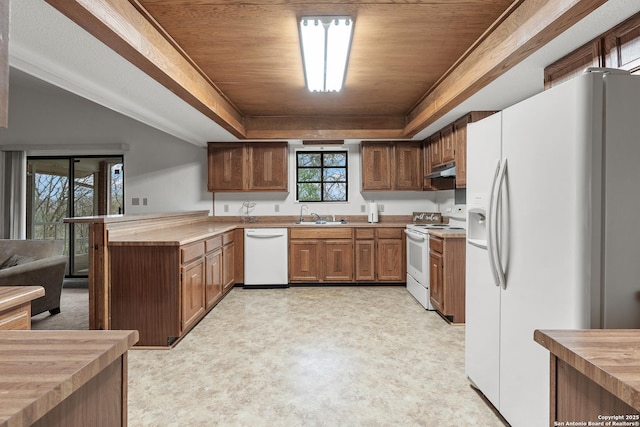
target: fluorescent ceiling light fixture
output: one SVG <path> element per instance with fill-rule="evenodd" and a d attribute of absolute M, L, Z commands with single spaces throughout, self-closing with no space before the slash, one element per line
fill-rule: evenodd
<path fill-rule="evenodd" d="M 344 82 L 350 47 L 353 29 L 353 19 L 349 16 L 302 16 L 299 22 L 299 28 L 306 84 L 310 91 L 324 92 L 341 91 Z"/>

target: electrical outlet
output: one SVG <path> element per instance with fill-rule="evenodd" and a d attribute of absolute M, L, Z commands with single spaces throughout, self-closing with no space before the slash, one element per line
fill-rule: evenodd
<path fill-rule="evenodd" d="M 224 212 L 229 212 L 229 206 L 228 204 L 224 204 L 223 209 Z"/>
<path fill-rule="evenodd" d="M 361 205 L 361 213 L 365 213 L 366 211 L 366 205 Z"/>
<path fill-rule="evenodd" d="M 378 211 L 380 212 L 384 212 L 384 204 L 379 204 L 378 207 Z"/>
<path fill-rule="evenodd" d="M 274 207 L 275 212 L 279 212 L 280 211 L 280 207 L 279 204 L 275 204 Z"/>
<path fill-rule="evenodd" d="M 138 198 L 132 198 L 132 205 L 140 205 L 140 199 Z"/>

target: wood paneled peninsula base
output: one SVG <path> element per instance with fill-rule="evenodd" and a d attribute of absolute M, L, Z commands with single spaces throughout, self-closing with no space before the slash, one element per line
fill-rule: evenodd
<path fill-rule="evenodd" d="M 604 330 L 581 330 L 535 331 L 534 339 L 551 352 L 550 403 L 550 426 L 640 426 L 640 330 Z"/>
<path fill-rule="evenodd" d="M 137 331 L 0 331 L 0 427 L 20 427 L 24 426 L 51 427 L 127 426 L 127 351 L 138 339 Z"/>

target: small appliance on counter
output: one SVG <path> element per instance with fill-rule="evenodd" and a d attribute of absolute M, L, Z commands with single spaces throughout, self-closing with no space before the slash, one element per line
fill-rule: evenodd
<path fill-rule="evenodd" d="M 369 203 L 368 212 L 368 222 L 371 223 L 376 223 L 379 221 L 378 214 L 378 204 L 375 202 L 371 202 Z"/>

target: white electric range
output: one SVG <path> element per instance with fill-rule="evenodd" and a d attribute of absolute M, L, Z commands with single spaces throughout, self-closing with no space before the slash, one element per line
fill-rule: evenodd
<path fill-rule="evenodd" d="M 426 310 L 435 310 L 430 301 L 429 252 L 429 230 L 465 230 L 464 221 L 456 220 L 452 221 L 448 224 L 407 224 L 405 231 L 406 237 L 407 272 L 406 283 L 407 289 Z"/>

